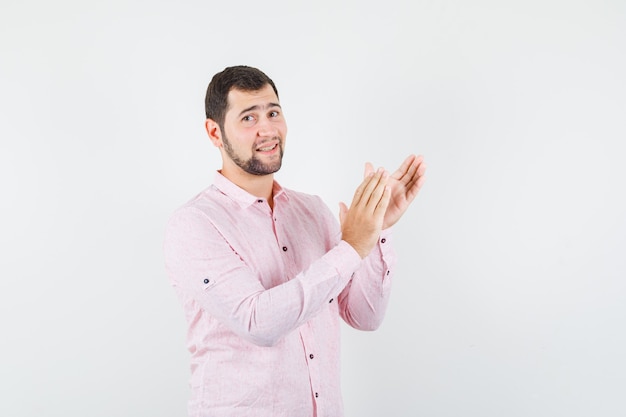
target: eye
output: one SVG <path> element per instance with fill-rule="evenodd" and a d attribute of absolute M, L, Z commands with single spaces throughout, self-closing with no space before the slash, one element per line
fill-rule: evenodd
<path fill-rule="evenodd" d="M 277 111 L 272 111 L 269 113 L 269 117 L 272 118 L 274 118 L 279 116 L 279 112 Z"/>
<path fill-rule="evenodd" d="M 254 116 L 250 115 L 247 115 L 242 118 L 243 123 L 244 122 L 250 122 L 254 121 Z"/>

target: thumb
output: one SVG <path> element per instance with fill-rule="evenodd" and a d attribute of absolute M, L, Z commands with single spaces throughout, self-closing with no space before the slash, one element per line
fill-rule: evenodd
<path fill-rule="evenodd" d="M 340 202 L 339 205 L 339 215 L 340 225 L 343 226 L 344 220 L 346 216 L 348 209 L 346 205 L 342 202 Z"/>

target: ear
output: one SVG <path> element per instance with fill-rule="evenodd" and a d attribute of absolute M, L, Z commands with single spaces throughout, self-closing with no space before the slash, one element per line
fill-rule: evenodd
<path fill-rule="evenodd" d="M 220 148 L 223 146 L 222 140 L 222 136 L 220 128 L 217 122 L 211 119 L 206 119 L 205 124 L 205 128 L 210 139 L 214 146 Z"/>

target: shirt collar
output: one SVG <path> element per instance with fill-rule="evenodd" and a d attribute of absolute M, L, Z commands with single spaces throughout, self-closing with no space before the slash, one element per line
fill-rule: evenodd
<path fill-rule="evenodd" d="M 213 185 L 221 192 L 235 201 L 243 208 L 246 208 L 260 200 L 266 200 L 256 196 L 252 195 L 229 180 L 218 171 L 216 171 Z M 278 182 L 274 180 L 273 185 L 273 197 L 275 202 L 279 199 L 283 199 L 288 200 L 288 196 L 283 187 Z"/>

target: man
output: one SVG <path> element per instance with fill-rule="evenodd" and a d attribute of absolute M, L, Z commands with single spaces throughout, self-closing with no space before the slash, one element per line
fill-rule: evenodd
<path fill-rule="evenodd" d="M 193 417 L 253 416 L 258 417 L 339 417 L 343 415 L 339 375 L 339 316 L 355 329 L 375 330 L 382 321 L 388 300 L 395 261 L 389 228 L 396 223 L 416 196 L 422 184 L 425 167 L 421 157 L 409 156 L 393 175 L 367 164 L 365 178 L 356 190 L 350 207 L 340 203 L 340 226 L 320 198 L 283 188 L 273 178 L 281 166 L 287 131 L 275 84 L 262 72 L 252 67 L 239 66 L 227 68 L 213 77 L 206 94 L 206 130 L 211 141 L 221 152 L 223 168 L 216 172 L 214 183 L 174 213 L 168 224 L 164 249 L 169 277 L 182 303 L 189 326 L 187 347 L 191 353 L 191 397 L 188 414 Z"/>

